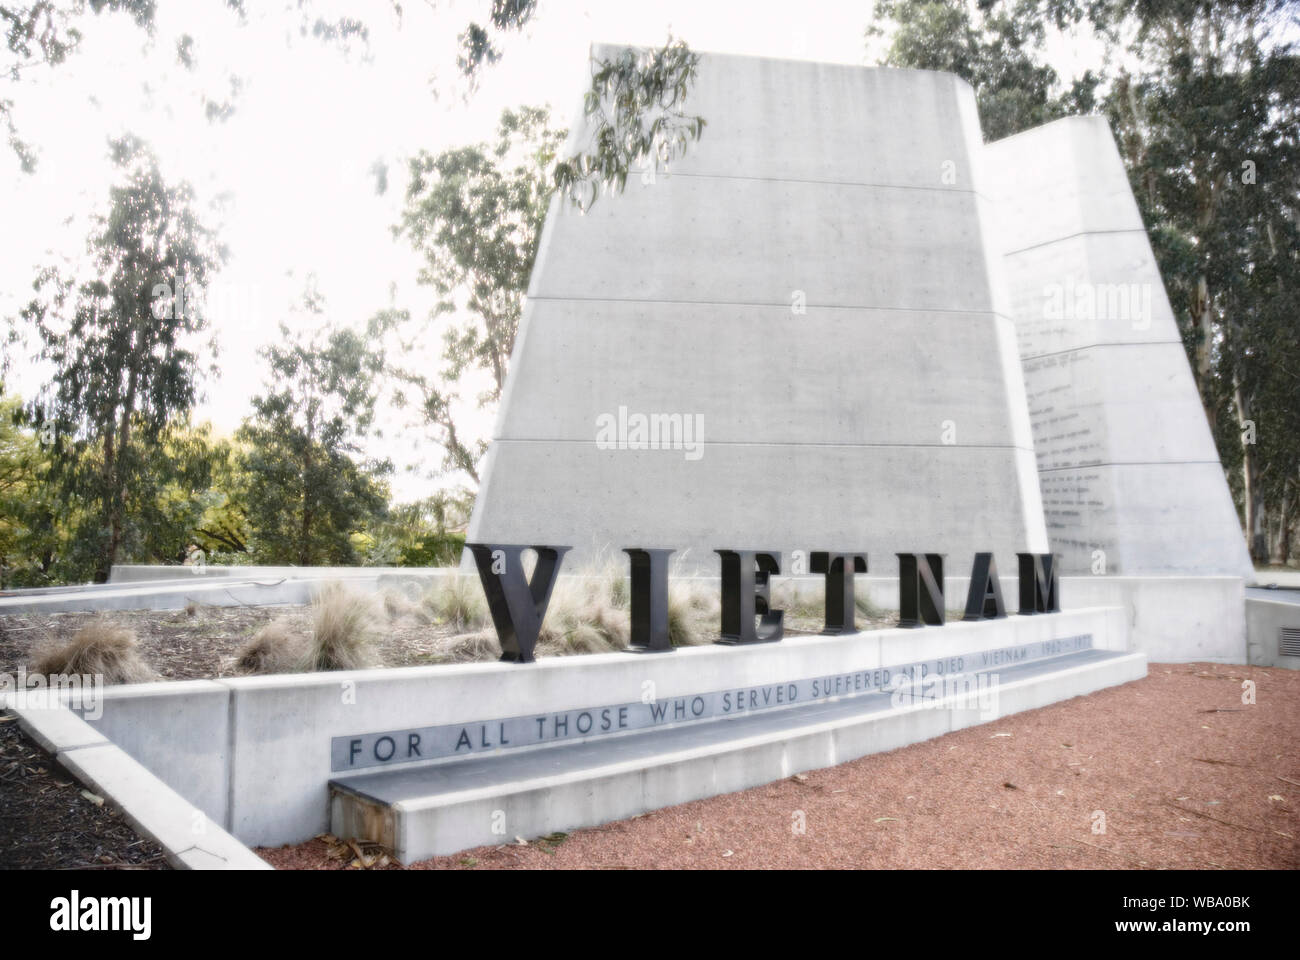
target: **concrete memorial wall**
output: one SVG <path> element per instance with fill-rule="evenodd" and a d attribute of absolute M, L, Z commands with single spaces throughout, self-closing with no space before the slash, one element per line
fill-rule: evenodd
<path fill-rule="evenodd" d="M 997 203 L 1010 311 L 1017 328 L 1049 539 L 1067 574 L 1176 575 L 1253 575 L 1245 542 L 1175 320 L 1123 164 L 1105 118 L 1072 116 L 988 145 L 988 186 Z"/>
<path fill-rule="evenodd" d="M 556 199 L 547 218 L 500 411 L 469 531 L 470 542 L 571 545 L 565 564 L 570 571 L 629 546 L 674 548 L 687 569 L 716 573 L 716 549 L 754 548 L 784 553 L 838 548 L 870 551 L 871 573 L 896 573 L 895 553 L 942 548 L 960 568 L 979 550 L 992 550 L 1002 571 L 1015 571 L 1015 552 L 1048 549 L 1014 327 L 1002 292 L 1000 251 L 990 243 L 996 212 L 978 177 L 984 149 L 971 88 L 953 75 L 704 54 L 685 110 L 708 120 L 703 138 L 667 170 L 629 178 L 623 195 L 601 197 L 584 216 Z M 591 135 L 579 124 L 572 146 Z"/>

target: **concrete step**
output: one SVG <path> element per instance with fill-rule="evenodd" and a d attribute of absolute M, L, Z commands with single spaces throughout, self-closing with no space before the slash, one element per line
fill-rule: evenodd
<path fill-rule="evenodd" d="M 335 835 L 381 842 L 404 864 L 473 847 L 592 826 L 692 800 L 740 790 L 939 736 L 945 733 L 1146 676 L 1146 655 L 1090 649 L 965 675 L 976 691 L 996 673 L 996 686 L 983 688 L 992 698 L 980 701 L 964 695 L 901 698 L 880 691 L 767 710 L 729 718 L 684 723 L 586 741 L 508 751 L 496 755 L 447 761 L 334 779 L 330 783 L 331 830 Z"/>

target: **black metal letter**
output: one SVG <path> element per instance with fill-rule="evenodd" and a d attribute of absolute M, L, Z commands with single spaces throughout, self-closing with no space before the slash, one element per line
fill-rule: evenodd
<path fill-rule="evenodd" d="M 1053 554 L 1018 553 L 1019 573 L 1020 615 L 1059 612 L 1059 571 Z"/>
<path fill-rule="evenodd" d="M 969 586 L 964 620 L 982 620 L 1004 618 L 1006 613 L 994 558 L 991 552 L 976 553 Z"/>
<path fill-rule="evenodd" d="M 899 553 L 900 620 L 899 627 L 917 627 L 925 625 L 944 625 L 945 619 L 943 564 L 943 555 Z"/>
<path fill-rule="evenodd" d="M 743 551 L 715 550 L 721 556 L 722 578 L 722 637 L 718 642 L 724 644 L 736 644 L 779 641 L 783 634 L 783 611 L 770 609 L 769 576 L 780 573 L 780 553 L 768 551 Z M 761 623 L 755 624 L 755 616 L 761 616 Z"/>
<path fill-rule="evenodd" d="M 825 627 L 821 633 L 831 635 L 856 633 L 854 579 L 855 574 L 868 572 L 867 554 L 813 552 L 811 556 L 811 572 L 825 574 Z"/>
<path fill-rule="evenodd" d="M 629 553 L 631 572 L 631 629 L 630 644 L 640 652 L 672 651 L 668 625 L 668 560 L 675 551 L 668 549 L 625 548 L 624 552 Z"/>
<path fill-rule="evenodd" d="M 467 547 L 473 554 L 502 650 L 501 660 L 525 663 L 533 662 L 536 642 L 563 557 L 569 546 L 536 546 L 466 543 Z M 537 560 L 531 582 L 525 580 L 521 555 L 526 548 L 536 551 Z M 500 552 L 502 570 L 494 571 L 494 554 Z"/>

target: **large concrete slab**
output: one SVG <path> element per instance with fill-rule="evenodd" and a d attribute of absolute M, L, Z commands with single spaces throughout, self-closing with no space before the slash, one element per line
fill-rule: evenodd
<path fill-rule="evenodd" d="M 709 119 L 704 136 L 683 161 L 651 177 L 632 176 L 621 196 L 603 197 L 583 216 L 556 200 L 545 224 L 508 380 L 468 535 L 474 541 L 571 544 L 568 570 L 627 546 L 677 548 L 689 570 L 716 572 L 715 548 L 757 548 L 791 553 L 851 543 L 872 553 L 872 571 L 890 573 L 898 551 L 944 550 L 959 558 L 992 549 L 1008 571 L 1018 551 L 1047 549 L 1023 379 L 993 234 L 995 212 L 979 181 L 984 156 L 972 90 L 953 75 L 704 54 L 687 109 Z M 601 418 L 676 414 L 703 433 L 698 450 L 598 446 Z M 571 144 L 578 147 L 592 132 L 579 124 Z"/>
<path fill-rule="evenodd" d="M 1125 575 L 1227 575 L 1254 579 L 1239 521 L 1193 380 L 1184 347 L 1128 179 L 1105 118 L 1073 116 L 988 145 L 986 157 L 990 191 L 998 206 L 1008 300 L 1018 333 L 1049 538 L 1067 573 L 1101 572 Z"/>

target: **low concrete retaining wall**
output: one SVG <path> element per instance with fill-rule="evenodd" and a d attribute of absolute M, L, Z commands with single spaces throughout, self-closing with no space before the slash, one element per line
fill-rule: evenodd
<path fill-rule="evenodd" d="M 229 568 L 214 574 L 215 568 L 206 568 L 205 573 L 173 579 L 142 580 L 106 584 L 8 591 L 0 596 L 0 614 L 43 614 L 98 611 L 179 610 L 191 603 L 214 606 L 255 606 L 298 605 L 309 603 L 316 592 L 327 583 L 341 582 L 356 590 L 373 592 L 391 588 L 423 590 L 435 579 L 454 575 L 454 571 L 437 569 L 378 572 L 364 568 L 327 568 L 327 574 L 312 568 Z M 297 576 L 278 577 L 275 570 L 296 569 Z M 153 568 L 175 572 L 185 568 Z M 256 575 L 235 573 L 252 569 Z"/>
<path fill-rule="evenodd" d="M 264 862 L 215 822 L 207 812 L 197 808 L 171 786 L 65 706 L 18 706 L 22 698 L 0 693 L 0 710 L 15 714 L 22 729 L 83 784 L 115 806 L 138 833 L 160 844 L 171 867 L 178 869 L 272 869 Z"/>
<path fill-rule="evenodd" d="M 708 645 L 655 655 L 620 653 L 544 659 L 534 664 L 485 663 L 128 686 L 107 689 L 97 729 L 245 843 L 256 846 L 302 841 L 329 828 L 327 784 L 338 773 L 339 743 L 360 739 L 374 746 L 376 734 L 460 725 L 471 731 L 475 750 L 495 746 L 487 722 L 506 717 L 545 717 L 574 710 L 644 701 L 647 695 L 661 701 L 918 662 L 1083 636 L 1098 650 L 1129 650 L 1126 616 L 1122 609 L 1108 608 L 907 630 L 889 629 L 841 637 L 791 637 L 781 642 L 740 648 Z M 513 749 L 548 749 L 543 745 Z"/>
<path fill-rule="evenodd" d="M 196 567 L 181 565 L 152 565 L 118 564 L 111 567 L 109 585 L 135 585 L 153 583 L 161 581 L 196 580 L 207 578 L 226 577 L 264 581 L 305 579 L 316 580 L 393 577 L 429 577 L 447 573 L 456 568 L 381 567 L 273 566 L 228 566 L 206 565 L 196 574 Z"/>

